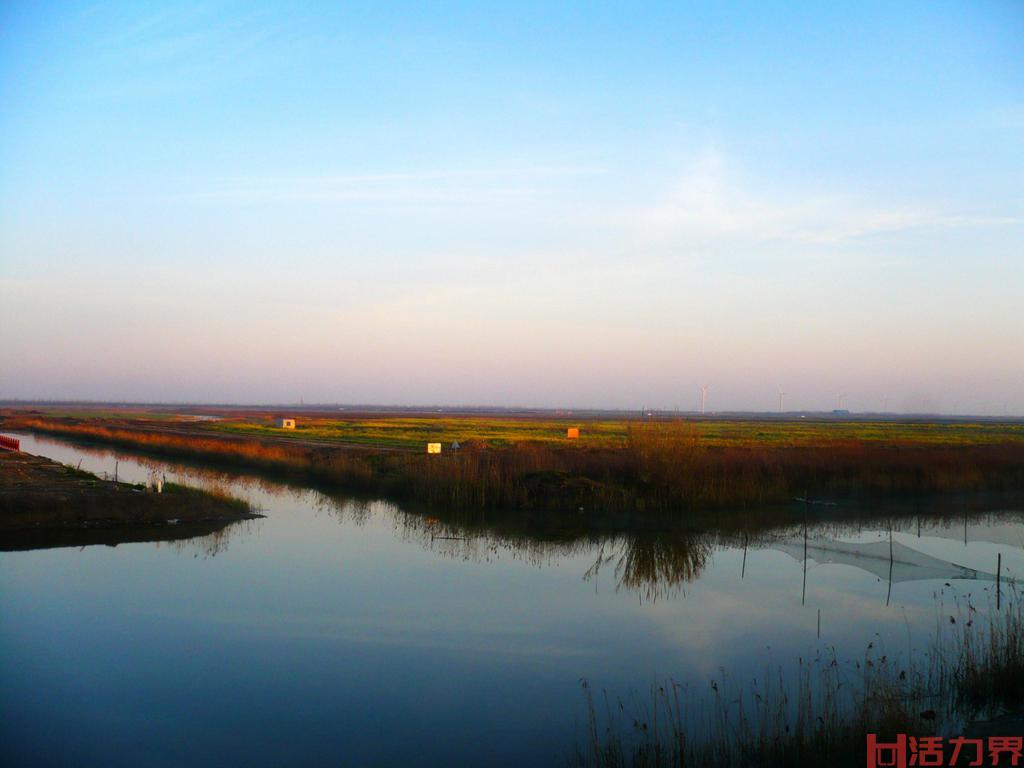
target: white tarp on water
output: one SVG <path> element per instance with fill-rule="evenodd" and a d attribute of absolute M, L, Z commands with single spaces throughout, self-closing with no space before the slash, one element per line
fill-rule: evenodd
<path fill-rule="evenodd" d="M 1024 548 L 1024 526 L 1020 521 L 1000 522 L 981 522 L 971 521 L 967 527 L 966 536 L 964 524 L 945 521 L 927 521 L 919 527 L 914 521 L 894 526 L 895 531 L 934 537 L 963 542 L 965 538 L 972 542 L 983 542 L 1020 549 Z M 993 517 L 1001 513 L 993 512 Z"/>
<path fill-rule="evenodd" d="M 868 572 L 883 580 L 895 583 L 930 579 L 941 580 L 960 579 L 994 581 L 995 575 L 963 566 L 925 554 L 898 542 L 883 541 L 855 543 L 810 538 L 806 543 L 806 558 L 817 564 L 840 564 L 852 566 Z M 805 556 L 805 542 L 803 537 L 791 537 L 771 543 L 769 547 L 786 553 L 801 563 Z"/>

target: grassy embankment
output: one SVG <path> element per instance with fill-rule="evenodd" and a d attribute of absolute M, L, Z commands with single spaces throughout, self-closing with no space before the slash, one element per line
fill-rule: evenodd
<path fill-rule="evenodd" d="M 781 673 L 758 680 L 745 689 L 730 685 L 724 677 L 711 681 L 712 702 L 701 705 L 691 690 L 670 682 L 651 691 L 647 704 L 637 707 L 604 694 L 598 703 L 588 683 L 583 683 L 588 716 L 586 742 L 578 747 L 574 765 L 600 767 L 641 766 L 648 768 L 676 766 L 864 766 L 867 733 L 876 733 L 880 742 L 895 743 L 897 736 L 961 735 L 969 737 L 1023 735 L 1024 723 L 1024 606 L 1017 595 L 1001 612 L 990 609 L 986 619 L 967 602 L 958 603 L 956 615 L 940 616 L 941 624 L 928 651 L 912 660 L 895 660 L 869 645 L 863 657 L 843 664 L 831 650 L 812 660 L 798 659 L 796 674 L 787 680 Z M 957 764 L 965 765 L 976 757 L 970 747 Z M 944 765 L 950 765 L 951 749 L 947 738 Z"/>
<path fill-rule="evenodd" d="M 257 517 L 247 502 L 220 494 L 169 484 L 164 484 L 162 493 L 149 493 L 141 486 L 101 479 L 92 474 L 26 453 L 2 451 L 0 455 L 0 543 L 6 542 L 5 537 L 21 532 L 60 529 L 105 528 L 124 526 L 166 526 L 170 520 L 177 524 L 214 521 L 226 522 Z"/>
<path fill-rule="evenodd" d="M 202 429 L 223 434 L 280 438 L 325 440 L 376 447 L 395 447 L 421 451 L 427 441 L 481 443 L 489 448 L 509 448 L 525 445 L 563 448 L 569 445 L 590 449 L 625 448 L 630 445 L 631 431 L 639 424 L 672 424 L 680 421 L 589 420 L 582 424 L 568 420 L 504 417 L 428 416 L 358 417 L 344 419 L 314 417 L 300 419 L 297 430 L 275 429 L 269 415 L 227 418 L 202 424 Z M 1024 424 L 919 421 L 829 421 L 801 419 L 782 420 L 695 419 L 685 422 L 690 433 L 708 448 L 811 445 L 841 441 L 873 443 L 912 443 L 918 445 L 965 445 L 1024 441 Z M 579 442 L 569 443 L 566 438 L 566 426 L 582 426 Z"/>
<path fill-rule="evenodd" d="M 173 455 L 188 456 L 294 473 L 361 491 L 408 498 L 445 508 L 579 509 L 652 514 L 775 503 L 806 494 L 816 498 L 855 495 L 887 496 L 933 492 L 1024 489 L 1024 428 L 1020 425 L 879 422 L 601 422 L 583 424 L 583 440 L 566 441 L 565 422 L 478 418 L 315 420 L 293 432 L 271 429 L 268 418 L 190 425 L 186 434 L 148 429 L 145 423 L 16 415 L 8 417 L 3 426 L 104 442 Z M 437 457 L 414 452 L 375 450 L 371 447 L 422 446 L 428 440 L 444 441 L 446 452 Z M 366 449 L 335 448 L 330 442 L 365 443 Z M 458 453 L 446 450 L 452 438 L 462 443 Z"/>

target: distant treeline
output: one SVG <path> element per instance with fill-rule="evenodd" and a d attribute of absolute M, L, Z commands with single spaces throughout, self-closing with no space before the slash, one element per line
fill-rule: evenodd
<path fill-rule="evenodd" d="M 777 503 L 799 497 L 811 500 L 857 496 L 887 497 L 938 492 L 1024 490 L 1024 444 L 1017 442 L 955 445 L 826 439 L 810 445 L 751 444 L 739 446 L 707 446 L 686 422 L 640 422 L 629 426 L 627 445 L 621 448 L 560 447 L 529 443 L 496 449 L 469 440 L 457 451 L 434 455 L 300 445 L 277 441 L 168 432 L 99 424 L 92 421 L 17 416 L 8 418 L 3 427 L 85 439 L 170 455 L 199 458 L 302 475 L 354 490 L 416 500 L 430 506 L 465 509 L 483 508 L 546 509 L 673 514 L 694 510 Z"/>

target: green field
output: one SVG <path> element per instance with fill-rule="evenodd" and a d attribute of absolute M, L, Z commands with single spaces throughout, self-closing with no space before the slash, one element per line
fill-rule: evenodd
<path fill-rule="evenodd" d="M 440 441 L 444 443 L 477 441 L 495 447 L 504 447 L 526 443 L 546 444 L 567 443 L 566 427 L 579 425 L 571 421 L 442 417 L 387 417 L 381 418 L 344 420 L 312 419 L 298 419 L 295 431 L 275 428 L 271 419 L 224 420 L 205 424 L 204 428 L 224 432 L 251 435 L 270 435 L 394 447 L 420 448 L 424 443 Z M 627 435 L 625 422 L 605 421 L 582 424 L 580 443 L 593 447 L 620 447 L 626 444 Z"/>
<path fill-rule="evenodd" d="M 1018 491 L 1024 488 L 1024 424 L 978 421 L 876 421 L 808 419 L 679 419 L 647 420 L 550 418 L 445 414 L 352 414 L 340 419 L 332 414 L 296 412 L 297 430 L 274 428 L 273 417 L 287 412 L 237 410 L 214 421 L 148 419 L 137 413 L 123 413 L 118 418 L 42 417 L 36 412 L 4 413 L 5 428 L 24 429 L 304 475 L 342 486 L 448 508 L 580 509 L 676 516 L 694 510 L 786 502 L 801 494 L 837 496 L 871 495 L 879 497 L 959 491 Z M 426 456 L 427 442 L 446 443 L 441 459 Z M 566 439 L 568 426 L 580 427 L 580 440 Z M 379 450 L 344 450 L 353 444 Z M 453 441 L 461 442 L 465 450 L 450 451 Z"/>
<path fill-rule="evenodd" d="M 246 435 L 270 435 L 382 446 L 418 448 L 428 441 L 457 442 L 477 441 L 497 448 L 523 444 L 568 445 L 573 444 L 594 448 L 626 447 L 631 423 L 623 420 L 587 421 L 477 417 L 390 417 L 359 419 L 298 419 L 296 430 L 277 429 L 269 416 L 206 422 L 203 429 Z M 705 446 L 775 445 L 809 445 L 843 441 L 901 443 L 945 445 L 989 444 L 1024 441 L 1024 424 L 960 422 L 935 422 L 779 420 L 699 420 L 685 421 L 695 439 Z M 568 426 L 580 426 L 580 441 L 570 441 L 565 437 Z"/>
<path fill-rule="evenodd" d="M 472 443 L 495 448 L 531 445 L 551 447 L 575 445 L 588 448 L 623 448 L 629 444 L 629 430 L 644 424 L 672 424 L 677 430 L 680 426 L 704 447 L 764 446 L 773 447 L 819 445 L 846 442 L 949 446 L 1024 443 L 1024 422 L 898 419 L 869 421 L 850 418 L 831 420 L 819 417 L 783 419 L 768 416 L 762 419 L 688 418 L 669 420 L 584 419 L 553 416 L 518 417 L 501 415 L 413 414 L 354 414 L 346 418 L 310 413 L 226 410 L 212 420 L 195 420 L 194 411 L 122 407 L 64 407 L 40 408 L 47 418 L 71 419 L 89 424 L 107 424 L 180 426 L 198 433 L 211 432 L 257 437 L 267 436 L 394 448 L 421 449 L 426 442 Z M 296 430 L 277 429 L 273 422 L 274 415 L 294 415 L 298 421 Z M 580 440 L 566 439 L 567 427 L 580 427 Z M 27 417 L 25 410 L 10 412 Z"/>

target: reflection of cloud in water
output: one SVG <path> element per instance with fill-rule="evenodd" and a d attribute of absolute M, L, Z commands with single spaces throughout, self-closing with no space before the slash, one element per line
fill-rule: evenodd
<path fill-rule="evenodd" d="M 438 632 L 438 622 L 419 620 L 406 615 L 398 619 L 378 617 L 371 620 L 300 613 L 287 615 L 284 620 L 268 623 L 264 613 L 242 613 L 228 614 L 217 612 L 202 615 L 202 619 L 208 623 L 232 627 L 268 639 L 315 641 L 327 640 L 361 644 L 378 648 L 382 646 L 405 647 L 419 654 L 425 651 L 443 651 L 492 655 L 566 659 L 593 656 L 593 651 L 569 642 L 560 642 L 555 638 L 535 636 L 527 627 L 511 629 L 505 626 L 476 625 L 470 634 L 465 628 L 450 627 L 447 632 Z M 180 613 L 164 610 L 160 614 L 171 620 L 193 620 L 198 616 L 195 611 Z"/>
<path fill-rule="evenodd" d="M 886 606 L 884 586 L 878 587 L 873 577 L 852 578 L 840 570 L 814 580 L 809 586 L 806 605 L 801 605 L 800 565 L 784 554 L 767 548 L 750 552 L 745 585 L 739 578 L 741 554 L 733 550 L 719 562 L 694 586 L 690 600 L 667 600 L 649 604 L 639 617 L 657 627 L 660 634 L 678 654 L 675 669 L 685 669 L 690 679 L 717 678 L 723 665 L 735 676 L 760 674 L 774 664 L 791 662 L 812 648 L 865 648 L 870 641 L 882 653 L 916 657 L 925 652 L 932 637 L 938 609 L 937 594 L 931 587 L 905 593 L 902 604 Z M 818 636 L 819 609 L 821 622 Z"/>

